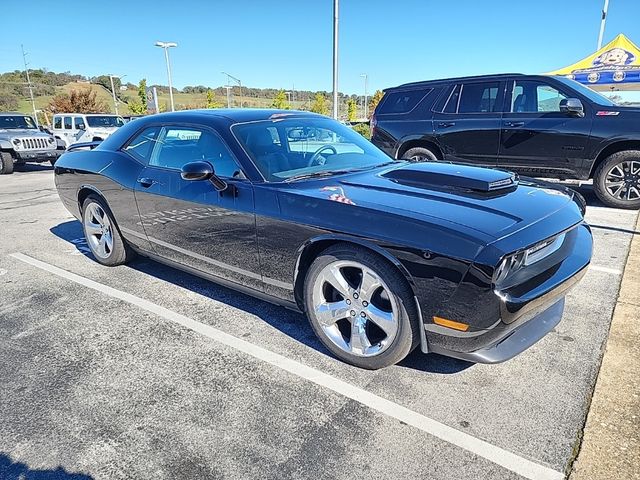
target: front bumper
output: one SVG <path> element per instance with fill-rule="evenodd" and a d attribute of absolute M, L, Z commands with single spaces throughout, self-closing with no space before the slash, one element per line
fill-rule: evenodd
<path fill-rule="evenodd" d="M 562 316 L 565 296 L 569 290 L 579 282 L 586 272 L 590 261 L 592 249 L 592 238 L 590 230 L 586 224 L 582 223 L 573 228 L 565 241 L 566 249 L 557 251 L 562 258 L 560 262 L 551 265 L 531 279 L 511 288 L 493 292 L 499 300 L 494 322 L 484 328 L 461 332 L 430 323 L 425 323 L 426 351 L 437 353 L 465 360 L 482 363 L 498 363 L 514 357 L 538 341 L 558 324 Z M 481 312 L 483 305 L 477 304 L 476 309 Z M 482 303 L 481 299 L 476 299 L 477 303 Z"/>
<path fill-rule="evenodd" d="M 59 150 L 49 150 L 31 151 L 27 150 L 25 151 L 15 151 L 15 155 L 17 163 L 24 162 L 48 162 L 56 159 L 64 152 Z"/>

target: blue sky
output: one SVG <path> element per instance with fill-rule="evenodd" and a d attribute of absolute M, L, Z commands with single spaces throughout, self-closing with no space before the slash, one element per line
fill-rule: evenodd
<path fill-rule="evenodd" d="M 226 81 L 220 71 L 228 71 L 250 86 L 291 89 L 331 90 L 332 40 L 332 0 L 172 0 L 118 0 L 100 1 L 2 0 L 1 12 L 4 19 L 22 19 L 28 13 L 29 21 L 4 21 L 0 34 L 0 71 L 22 69 L 21 42 L 29 53 L 30 67 L 94 75 L 109 73 L 127 75 L 123 80 L 136 83 L 145 76 L 150 83 L 166 83 L 166 73 L 162 51 L 153 45 L 156 40 L 175 41 L 180 45 L 171 51 L 174 85 L 178 87 L 200 84 L 217 87 Z M 363 81 L 359 74 L 369 73 L 369 91 L 411 81 L 449 76 L 515 71 L 529 73 L 545 72 L 574 62 L 596 49 L 602 0 L 341 0 L 340 39 L 340 91 L 361 94 Z M 611 0 L 604 43 L 622 31 L 640 45 L 640 0 Z"/>

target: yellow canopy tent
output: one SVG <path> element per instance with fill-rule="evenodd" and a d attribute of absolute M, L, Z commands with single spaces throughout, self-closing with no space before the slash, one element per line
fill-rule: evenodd
<path fill-rule="evenodd" d="M 569 66 L 547 73 L 549 75 L 562 75 L 587 85 L 592 89 L 601 91 L 622 90 L 640 90 L 640 49 L 623 34 L 620 34 L 599 50 L 587 57 Z"/>

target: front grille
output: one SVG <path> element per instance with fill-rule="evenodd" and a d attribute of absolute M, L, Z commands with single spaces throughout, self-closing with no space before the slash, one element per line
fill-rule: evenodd
<path fill-rule="evenodd" d="M 55 144 L 49 143 L 47 138 L 35 138 L 20 138 L 20 143 L 18 146 L 20 150 L 34 150 L 51 149 L 55 148 Z"/>

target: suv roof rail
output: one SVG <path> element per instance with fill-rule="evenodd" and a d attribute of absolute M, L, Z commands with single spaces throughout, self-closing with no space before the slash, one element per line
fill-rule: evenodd
<path fill-rule="evenodd" d="M 428 86 L 433 84 L 446 83 L 457 81 L 495 78 L 500 79 L 505 77 L 520 76 L 525 75 L 521 73 L 502 73 L 500 74 L 492 74 L 471 76 L 455 77 L 440 79 L 436 79 L 421 81 L 406 83 L 398 86 L 385 89 L 384 91 L 421 86 Z"/>

